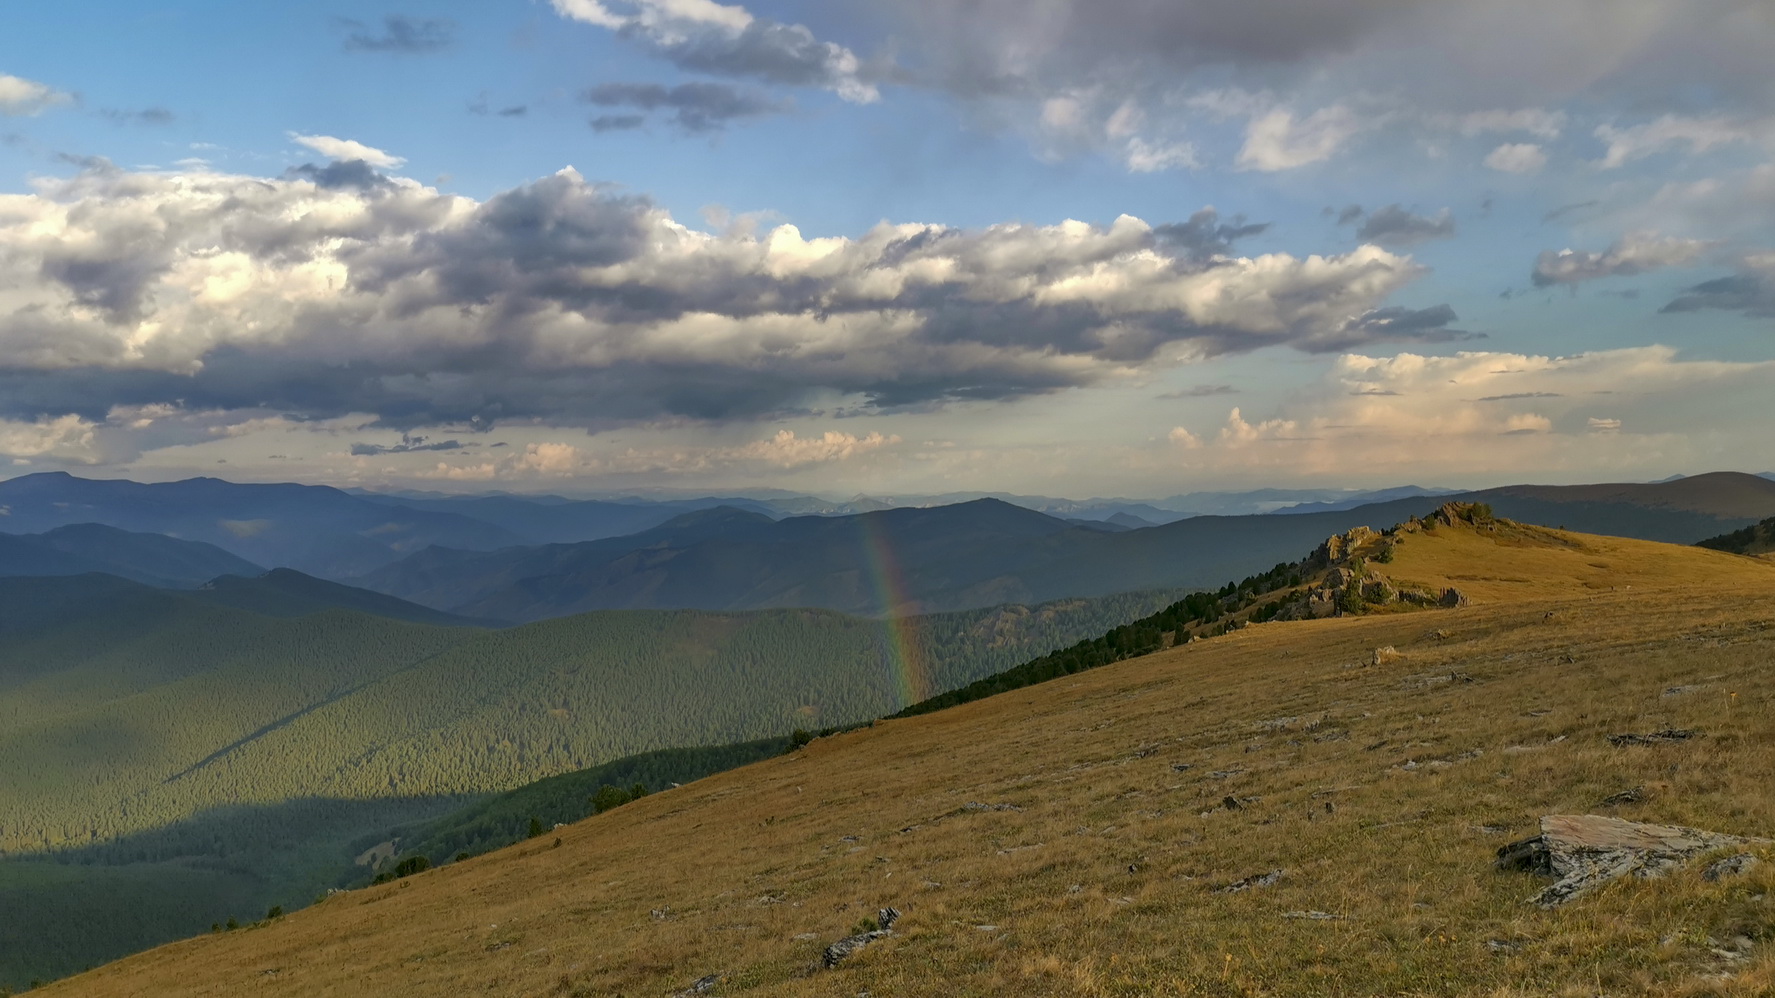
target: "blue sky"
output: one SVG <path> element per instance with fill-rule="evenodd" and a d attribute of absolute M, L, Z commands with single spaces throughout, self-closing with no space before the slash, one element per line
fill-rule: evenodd
<path fill-rule="evenodd" d="M 779 487 L 834 493 L 972 490 L 1147 495 L 1256 484 L 1354 486 L 1596 480 L 1775 465 L 1768 402 L 1775 365 L 1775 81 L 1762 64 L 1775 39 L 1775 10 L 1751 0 L 1443 3 L 1004 0 L 721 4 L 710 0 L 541 0 L 360 6 L 100 2 L 37 5 L 14 17 L 0 46 L 0 463 L 157 479 L 195 474 L 473 490 Z"/>

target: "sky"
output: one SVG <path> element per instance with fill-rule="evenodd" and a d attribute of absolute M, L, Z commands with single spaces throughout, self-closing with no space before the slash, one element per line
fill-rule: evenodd
<path fill-rule="evenodd" d="M 0 477 L 50 470 L 143 480 L 208 476 L 461 492 L 783 489 L 832 495 L 999 491 L 1087 498 L 1271 486 L 1360 487 L 1636 480 L 1775 464 L 1775 5 L 1758 0 L 519 0 L 344 5 L 68 0 L 14 11 L 0 40 Z"/>

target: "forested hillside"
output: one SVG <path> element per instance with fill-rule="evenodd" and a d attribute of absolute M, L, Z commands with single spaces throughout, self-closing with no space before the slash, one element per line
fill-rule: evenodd
<path fill-rule="evenodd" d="M 28 611 L 0 632 L 0 750 L 19 775 L 0 801 L 0 849 L 13 853 L 106 839 L 179 820 L 217 803 L 273 803 L 299 797 L 356 799 L 484 793 L 646 750 L 723 743 L 881 716 L 903 707 L 908 697 L 964 684 L 1026 658 L 1152 611 L 1164 597 L 1143 595 L 936 616 L 892 624 L 806 609 L 738 614 L 668 611 L 598 613 L 500 631 L 431 627 L 339 610 L 283 620 L 112 580 L 72 580 L 52 586 L 11 586 L 7 605 Z"/>
<path fill-rule="evenodd" d="M 295 617 L 274 617 L 217 601 L 214 592 L 172 592 L 91 574 L 72 578 L 0 580 L 0 752 L 9 772 L 0 803 L 0 901 L 40 917 L 0 931 L 0 944 L 28 937 L 42 945 L 2 948 L 14 962 L 0 967 L 0 983 L 70 970 L 259 906 L 301 904 L 340 879 L 356 849 L 494 793 L 645 752 L 730 743 L 867 720 L 1153 611 L 1176 597 L 1166 592 L 983 610 L 887 622 L 807 609 L 726 614 L 687 611 L 604 612 L 503 630 L 433 626 L 334 608 Z M 508 834 L 511 815 L 495 806 L 427 835 L 470 848 Z M 721 760 L 665 753 L 635 772 L 692 774 Z M 84 918 L 81 906 L 106 893 L 123 904 L 104 920 Z M 553 804 L 565 818 L 585 801 L 570 795 Z M 519 806 L 553 815 L 532 790 Z"/>
<path fill-rule="evenodd" d="M 1700 541 L 1698 546 L 1733 553 L 1749 555 L 1760 555 L 1775 553 L 1775 516 L 1756 524 L 1730 533 Z"/>

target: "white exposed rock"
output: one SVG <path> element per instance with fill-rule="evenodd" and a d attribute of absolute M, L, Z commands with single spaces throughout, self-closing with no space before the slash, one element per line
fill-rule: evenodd
<path fill-rule="evenodd" d="M 1770 841 L 1722 834 L 1677 826 L 1655 825 L 1593 815 L 1542 817 L 1540 835 L 1499 848 L 1496 864 L 1499 869 L 1524 869 L 1558 878 L 1557 882 L 1537 893 L 1530 902 L 1548 908 L 1559 906 L 1622 876 L 1661 877 L 1690 859 L 1711 851 L 1754 844 L 1766 844 Z"/>

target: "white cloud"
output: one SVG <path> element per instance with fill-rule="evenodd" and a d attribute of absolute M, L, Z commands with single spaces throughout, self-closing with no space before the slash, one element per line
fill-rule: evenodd
<path fill-rule="evenodd" d="M 1253 117 L 1247 126 L 1244 144 L 1237 157 L 1237 165 L 1242 169 L 1272 172 L 1294 169 L 1329 159 L 1365 127 L 1361 118 L 1349 108 L 1337 104 L 1317 111 L 1301 120 L 1289 109 L 1276 108 Z"/>
<path fill-rule="evenodd" d="M 868 104 L 879 99 L 879 89 L 856 54 L 844 46 L 818 40 L 806 26 L 779 23 L 756 17 L 742 6 L 716 3 L 711 0 L 550 0 L 555 10 L 562 16 L 640 40 L 683 69 L 722 75 L 748 77 L 781 84 L 815 86 L 833 91 L 846 101 Z"/>
<path fill-rule="evenodd" d="M 1464 352 L 1442 358 L 1403 352 L 1391 357 L 1340 355 L 1323 380 L 1259 421 L 1234 408 L 1212 444 L 1171 453 L 1189 469 L 1225 476 L 1279 475 L 1373 481 L 1421 475 L 1511 475 L 1608 476 L 1614 468 L 1653 471 L 1712 457 L 1731 467 L 1775 460 L 1775 449 L 1755 425 L 1736 435 L 1720 430 L 1741 423 L 1730 415 L 1757 406 L 1775 372 L 1775 362 L 1682 361 L 1671 347 L 1649 346 L 1558 357 L 1495 352 Z M 1601 396 L 1618 412 L 1606 417 L 1591 416 Z M 1626 425 L 1645 428 L 1631 434 Z"/>
<path fill-rule="evenodd" d="M 1537 260 L 1532 276 L 1534 283 L 1542 287 L 1560 284 L 1571 285 L 1613 276 L 1632 276 L 1658 269 L 1688 266 L 1698 261 L 1713 244 L 1702 240 L 1660 236 L 1655 233 L 1629 233 L 1601 253 L 1568 249 L 1542 252 Z"/>
<path fill-rule="evenodd" d="M 59 91 L 45 84 L 7 74 L 0 74 L 0 115 L 11 116 L 32 116 L 50 108 L 74 103 L 75 98 L 70 94 Z"/>
<path fill-rule="evenodd" d="M 1151 143 L 1138 137 L 1129 140 L 1125 152 L 1125 161 L 1129 171 L 1137 173 L 1148 173 L 1176 169 L 1195 169 L 1200 165 L 1194 145 L 1187 142 Z"/>
<path fill-rule="evenodd" d="M 1484 165 L 1491 169 L 1502 172 L 1523 175 L 1539 173 L 1545 166 L 1549 158 L 1540 145 L 1529 143 L 1506 143 L 1498 146 L 1485 157 Z"/>
<path fill-rule="evenodd" d="M 1685 146 L 1693 153 L 1704 153 L 1718 146 L 1751 141 L 1769 130 L 1768 122 L 1753 125 L 1719 116 L 1701 118 L 1666 115 L 1653 121 L 1623 128 L 1610 124 L 1599 125 L 1594 132 L 1595 137 L 1606 143 L 1608 148 L 1598 166 L 1603 169 L 1615 169 L 1635 160 L 1679 146 Z"/>
<path fill-rule="evenodd" d="M 361 161 L 380 169 L 397 169 L 406 163 L 405 159 L 353 140 L 346 140 L 324 135 L 305 135 L 290 132 L 290 138 L 298 144 L 308 148 L 330 159 L 340 161 Z"/>
<path fill-rule="evenodd" d="M 1461 133 L 1470 137 L 1491 133 L 1525 132 L 1547 140 L 1558 138 L 1566 124 L 1567 115 L 1561 111 L 1538 108 L 1526 108 L 1513 110 L 1493 110 L 1464 114 L 1455 119 L 1456 126 Z"/>

